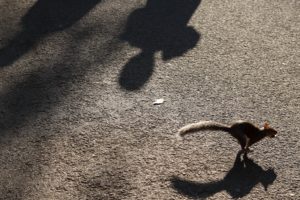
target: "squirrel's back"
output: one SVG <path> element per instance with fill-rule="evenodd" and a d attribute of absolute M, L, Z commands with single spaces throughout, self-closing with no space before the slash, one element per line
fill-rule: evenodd
<path fill-rule="evenodd" d="M 230 131 L 230 126 L 220 123 L 212 121 L 199 121 L 201 122 L 193 123 L 189 124 L 181 128 L 180 128 L 178 132 L 179 136 L 183 136 L 189 133 L 190 133 L 202 130 L 215 130 L 228 131 L 226 132 Z"/>

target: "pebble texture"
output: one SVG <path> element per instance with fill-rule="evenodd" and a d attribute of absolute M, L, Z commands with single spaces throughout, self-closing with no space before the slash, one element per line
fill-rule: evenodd
<path fill-rule="evenodd" d="M 299 137 L 300 105 L 300 34 L 300 5 L 298 0 L 281 1 L 277 0 L 213 0 L 141 0 L 124 1 L 120 0 L 0 0 L 0 200 L 31 200 L 56 199 L 60 200 L 167 199 L 300 199 L 300 149 Z M 206 131 L 189 135 L 181 142 L 174 136 L 181 126 L 200 120 L 213 120 L 224 123 L 230 123 L 240 119 L 250 121 L 260 126 L 267 120 L 278 132 L 277 139 L 266 139 L 254 146 L 249 160 L 242 160 L 237 154 L 239 146 L 227 133 Z M 154 100 L 164 98 L 164 104 L 153 105 Z"/>

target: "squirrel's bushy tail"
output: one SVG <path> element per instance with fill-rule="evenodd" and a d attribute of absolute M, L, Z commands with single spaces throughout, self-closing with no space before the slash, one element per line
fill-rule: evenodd
<path fill-rule="evenodd" d="M 178 130 L 178 136 L 184 137 L 183 136 L 189 133 L 196 132 L 202 130 L 217 130 L 229 132 L 230 130 L 230 126 L 222 124 L 217 122 L 211 121 L 200 121 L 200 122 L 189 124 L 183 127 Z"/>

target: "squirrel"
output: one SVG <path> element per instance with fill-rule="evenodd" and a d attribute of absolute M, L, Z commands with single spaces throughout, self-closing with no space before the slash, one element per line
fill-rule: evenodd
<path fill-rule="evenodd" d="M 259 128 L 251 123 L 244 121 L 238 121 L 236 122 L 231 125 L 227 125 L 220 123 L 212 121 L 201 121 L 197 123 L 192 123 L 185 126 L 179 129 L 178 134 L 178 136 L 182 137 L 187 134 L 189 133 L 196 132 L 202 130 L 217 130 L 227 132 L 232 136 L 237 139 L 241 147 L 243 153 L 248 154 L 246 153 L 251 152 L 251 151 L 249 147 L 255 143 L 256 143 L 266 137 L 274 138 L 276 136 L 277 132 L 276 130 L 270 127 L 269 123 L 266 122 L 262 128 Z"/>

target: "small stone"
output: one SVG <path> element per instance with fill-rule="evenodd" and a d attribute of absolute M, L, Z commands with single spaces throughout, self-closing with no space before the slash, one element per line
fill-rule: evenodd
<path fill-rule="evenodd" d="M 159 105 L 163 103 L 164 103 L 165 100 L 162 98 L 161 99 L 157 99 L 154 103 L 153 101 L 153 105 Z"/>

